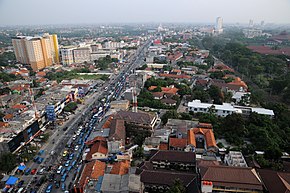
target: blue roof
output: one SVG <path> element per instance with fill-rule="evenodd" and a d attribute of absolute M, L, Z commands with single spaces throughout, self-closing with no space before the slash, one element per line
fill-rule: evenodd
<path fill-rule="evenodd" d="M 13 176 L 10 176 L 8 180 L 6 181 L 6 185 L 14 185 L 18 180 L 18 178 Z"/>
<path fill-rule="evenodd" d="M 103 178 L 103 176 L 99 176 L 95 189 L 98 193 L 99 191 L 100 193 L 102 184 Z"/>
<path fill-rule="evenodd" d="M 18 168 L 18 170 L 24 171 L 26 167 L 25 165 L 20 165 Z"/>

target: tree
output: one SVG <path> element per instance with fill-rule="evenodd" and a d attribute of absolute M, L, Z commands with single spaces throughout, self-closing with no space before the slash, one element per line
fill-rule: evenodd
<path fill-rule="evenodd" d="M 224 97 L 222 92 L 221 91 L 219 87 L 215 86 L 211 86 L 208 90 L 209 96 L 210 94 L 211 99 L 213 99 L 213 103 L 216 104 L 222 104 L 223 102 Z"/>
<path fill-rule="evenodd" d="M 153 92 L 161 92 L 162 90 L 160 86 L 157 86 L 156 88 L 151 91 Z"/>
<path fill-rule="evenodd" d="M 64 111 L 69 112 L 73 112 L 77 107 L 77 103 L 75 102 L 71 102 L 69 103 L 64 107 Z"/>
<path fill-rule="evenodd" d="M 184 193 L 186 192 L 186 188 L 185 187 L 180 179 L 175 179 L 174 183 L 170 188 L 168 192 L 171 193 Z"/>
<path fill-rule="evenodd" d="M 9 172 L 15 168 L 17 163 L 16 156 L 13 154 L 9 152 L 10 153 L 5 153 L 1 155 L 0 162 L 0 170 L 6 172 L 6 173 Z"/>
<path fill-rule="evenodd" d="M 167 122 L 169 118 L 175 119 L 178 118 L 178 114 L 176 110 L 168 110 L 170 111 L 166 111 L 166 112 L 161 118 L 162 123 L 165 125 Z"/>

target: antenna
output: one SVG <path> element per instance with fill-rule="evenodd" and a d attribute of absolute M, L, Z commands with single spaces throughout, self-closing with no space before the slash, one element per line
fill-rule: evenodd
<path fill-rule="evenodd" d="M 34 94 L 32 88 L 29 86 L 28 88 L 31 99 L 35 114 L 35 118 L 38 119 L 39 117 L 38 113 L 34 99 Z"/>
<path fill-rule="evenodd" d="M 137 105 L 138 107 L 137 103 L 137 99 L 136 86 L 136 80 L 134 80 L 134 86 L 132 91 L 133 97 L 133 105 L 132 112 L 137 112 Z"/>

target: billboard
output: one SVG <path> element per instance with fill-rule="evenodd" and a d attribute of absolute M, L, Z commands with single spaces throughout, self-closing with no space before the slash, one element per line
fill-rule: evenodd
<path fill-rule="evenodd" d="M 46 111 L 46 117 L 48 121 L 55 121 L 56 119 L 55 109 L 54 105 L 47 105 L 45 109 Z"/>

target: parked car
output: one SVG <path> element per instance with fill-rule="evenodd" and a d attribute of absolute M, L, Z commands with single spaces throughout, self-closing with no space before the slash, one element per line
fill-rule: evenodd
<path fill-rule="evenodd" d="M 24 180 L 22 180 L 18 182 L 17 186 L 18 188 L 22 187 L 23 183 L 24 185 Z"/>
<path fill-rule="evenodd" d="M 29 169 L 28 167 L 25 171 L 25 175 L 29 175 L 31 171 L 30 167 Z"/>
<path fill-rule="evenodd" d="M 37 169 L 35 168 L 31 171 L 31 175 L 34 175 L 36 173 Z"/>
<path fill-rule="evenodd" d="M 66 189 L 66 184 L 64 183 L 62 183 L 61 186 L 62 191 L 65 191 Z"/>

